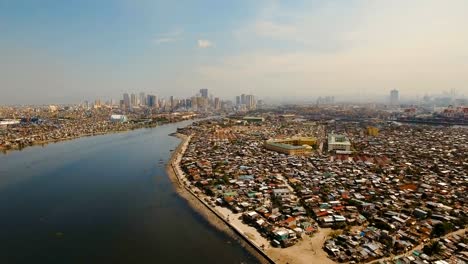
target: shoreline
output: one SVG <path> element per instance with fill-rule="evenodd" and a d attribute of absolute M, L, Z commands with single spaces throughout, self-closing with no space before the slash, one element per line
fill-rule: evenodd
<path fill-rule="evenodd" d="M 18 146 L 10 148 L 0 147 L 0 151 L 5 153 L 3 154 L 8 154 L 9 152 L 20 151 L 27 148 L 31 147 L 40 146 L 44 146 L 50 144 L 58 143 L 77 139 L 82 138 L 98 136 L 105 135 L 123 133 L 141 129 L 148 128 L 152 128 L 157 127 L 156 124 L 155 126 L 137 127 L 139 128 L 120 130 L 112 130 L 104 132 L 100 132 L 84 134 L 76 136 L 69 137 L 57 139 L 53 139 L 42 141 L 35 141 L 31 144 L 25 145 L 26 146 L 20 148 Z"/>
<path fill-rule="evenodd" d="M 201 215 L 207 222 L 218 230 L 238 241 L 241 245 L 261 263 L 276 263 L 263 251 L 259 248 L 239 230 L 228 222 L 219 212 L 217 212 L 207 204 L 190 189 L 185 183 L 185 178 L 179 176 L 180 167 L 178 167 L 179 162 L 189 143 L 190 137 L 177 133 L 173 135 L 181 140 L 178 146 L 173 152 L 166 166 L 166 171 L 173 186 L 178 195 L 186 201 L 192 209 Z"/>
<path fill-rule="evenodd" d="M 104 135 L 122 133 L 132 131 L 131 129 L 127 129 L 129 130 L 111 131 L 105 132 L 101 132 L 86 134 L 81 135 L 77 136 L 69 137 L 58 139 L 54 139 L 42 141 L 36 141 L 21 148 L 17 147 L 9 148 L 0 147 L 0 151 L 4 151 L 6 155 L 9 152 L 19 151 L 28 148 L 28 147 L 43 146 L 50 144 L 58 143 L 72 140 L 81 138 L 97 136 Z M 136 128 L 139 129 L 141 128 Z M 135 130 L 137 129 L 132 129 Z"/>
<path fill-rule="evenodd" d="M 115 134 L 124 133 L 137 130 L 144 129 L 154 128 L 165 125 L 169 124 L 173 124 L 188 120 L 180 120 L 181 121 L 149 125 L 140 127 L 130 128 L 122 130 L 111 130 L 103 132 L 99 132 L 84 134 L 76 136 L 69 137 L 57 139 L 53 139 L 41 141 L 35 141 L 31 144 L 26 145 L 21 148 L 17 146 L 9 148 L 6 148 L 0 145 L 0 152 L 7 154 L 10 152 L 20 151 L 29 147 L 44 146 L 50 144 L 58 143 L 77 139 L 97 136 Z M 192 120 L 194 119 L 187 119 Z"/>
<path fill-rule="evenodd" d="M 161 126 L 178 123 L 191 120 L 195 121 L 201 119 L 206 119 L 204 118 L 191 118 L 175 121 L 152 124 L 140 127 L 129 128 L 122 130 L 111 130 L 103 132 L 99 132 L 84 134 L 76 136 L 69 137 L 57 139 L 53 139 L 41 141 L 35 141 L 31 144 L 24 145 L 23 147 L 16 146 L 7 148 L 3 146 L 0 146 L 0 152 L 4 154 L 8 154 L 9 152 L 20 151 L 29 147 L 42 146 L 49 144 L 53 144 L 81 138 L 113 134 L 123 133 L 141 129 L 155 128 Z"/>
<path fill-rule="evenodd" d="M 324 264 L 332 264 L 337 263 L 328 258 L 328 254 L 322 249 L 323 243 L 332 231 L 330 228 L 320 228 L 318 232 L 312 237 L 306 236 L 297 244 L 291 247 L 285 248 L 276 248 L 271 246 L 269 241 L 260 235 L 256 229 L 243 223 L 240 219 L 241 213 L 235 214 L 226 208 L 218 206 L 211 206 L 205 202 L 202 196 L 197 194 L 199 190 L 192 190 L 183 172 L 180 167 L 180 160 L 184 153 L 190 141 L 191 137 L 177 133 L 173 135 L 182 140 L 171 156 L 166 168 L 167 173 L 176 191 L 182 198 L 186 200 L 193 209 L 199 213 L 212 225 L 219 230 L 231 236 L 237 237 L 242 241 L 241 245 L 251 252 L 261 263 L 286 264 L 302 264 L 314 262 Z"/>

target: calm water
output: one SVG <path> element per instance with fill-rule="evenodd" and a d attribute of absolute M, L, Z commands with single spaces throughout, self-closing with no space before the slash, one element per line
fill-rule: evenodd
<path fill-rule="evenodd" d="M 124 133 L 85 138 L 38 147 L 30 147 L 23 150 L 0 155 L 0 263 L 257 263 L 255 259 L 235 241 L 213 228 L 175 193 L 159 160 L 168 161 L 171 151 L 180 143 L 177 138 L 167 136 L 186 122 Z"/>

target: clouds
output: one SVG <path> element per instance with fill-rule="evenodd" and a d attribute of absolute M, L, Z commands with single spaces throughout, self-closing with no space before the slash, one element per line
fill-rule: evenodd
<path fill-rule="evenodd" d="M 158 35 L 153 41 L 154 44 L 159 45 L 175 42 L 176 42 L 183 39 L 183 31 L 179 29 L 179 30 L 170 31 L 170 32 Z M 197 42 L 197 47 L 201 49 L 205 49 L 214 47 L 214 43 L 211 41 L 207 39 L 198 39 Z"/>
<path fill-rule="evenodd" d="M 213 43 L 211 41 L 204 39 L 199 39 L 198 42 L 198 47 L 204 49 L 208 48 L 213 47 Z"/>
<path fill-rule="evenodd" d="M 183 31 L 180 29 L 176 30 L 174 30 L 167 33 L 161 34 L 154 39 L 153 42 L 156 44 L 162 44 L 166 43 L 175 42 L 181 39 Z"/>
<path fill-rule="evenodd" d="M 227 90 L 237 87 L 253 87 L 261 93 L 281 96 L 285 90 L 304 96 L 356 94 L 356 90 L 368 94 L 377 94 L 386 95 L 390 88 L 397 88 L 407 95 L 419 95 L 436 92 L 454 87 L 467 93 L 468 71 L 468 28 L 464 27 L 468 22 L 463 10 L 468 10 L 468 2 L 455 0 L 446 2 L 436 0 L 392 1 L 351 1 L 347 2 L 323 1 L 311 6 L 305 5 L 293 10 L 275 3 L 273 7 L 268 6 L 250 21 L 233 30 L 233 34 L 238 42 L 245 45 L 244 50 L 235 54 L 230 54 L 213 63 L 204 65 L 199 68 L 200 74 L 208 81 L 219 84 Z"/>
<path fill-rule="evenodd" d="M 160 38 L 156 38 L 154 41 L 154 43 L 159 44 L 173 42 L 177 40 L 177 38 L 169 37 L 162 37 Z"/>
<path fill-rule="evenodd" d="M 206 6 L 213 5 L 208 0 L 190 4 L 146 1 L 123 8 L 96 8 L 92 6 L 72 5 L 103 19 L 96 30 L 90 30 L 90 19 L 85 16 L 76 16 L 72 26 L 68 16 L 61 16 L 48 23 L 38 23 L 36 17 L 22 12 L 25 4 L 17 5 L 18 14 L 4 10 L 12 17 L 4 16 L 6 24 L 0 45 L 0 88 L 10 99 L 18 91 L 17 102 L 23 102 L 23 96 L 29 95 L 32 101 L 42 98 L 44 102 L 59 94 L 70 97 L 70 101 L 97 96 L 119 98 L 122 92 L 137 88 L 163 96 L 188 96 L 200 87 L 207 87 L 221 97 L 247 92 L 262 96 L 282 97 L 286 94 L 293 94 L 307 98 L 325 95 L 345 96 L 358 93 L 386 95 L 391 88 L 398 88 L 402 96 L 433 93 L 454 88 L 468 96 L 468 26 L 468 0 L 392 0 L 364 0 L 232 1 L 232 7 L 213 14 Z M 54 17 L 61 12 L 44 9 L 44 17 Z M 31 52 L 27 56 L 13 48 L 23 46 Z M 63 3 L 66 8 L 75 12 L 68 3 Z M 56 25 L 64 25 L 62 31 L 57 31 Z M 37 55 L 48 53 L 47 58 Z M 90 88 L 78 93 L 84 87 Z"/>

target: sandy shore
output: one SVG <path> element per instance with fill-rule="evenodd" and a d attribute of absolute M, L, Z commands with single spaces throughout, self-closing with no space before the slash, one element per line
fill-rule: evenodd
<path fill-rule="evenodd" d="M 203 200 L 207 197 L 196 187 L 190 185 L 179 165 L 182 157 L 190 141 L 190 137 L 180 134 L 176 134 L 182 141 L 174 152 L 167 166 L 167 172 L 177 192 L 199 213 L 203 216 L 216 228 L 236 238 L 238 238 L 242 245 L 255 255 L 261 263 L 293 264 L 318 263 L 329 264 L 336 263 L 327 257 L 327 253 L 323 251 L 322 246 L 332 229 L 321 229 L 312 237 L 304 237 L 300 242 L 293 246 L 285 249 L 272 247 L 267 239 L 261 236 L 259 232 L 254 228 L 241 222 L 241 214 L 235 214 L 226 208 L 218 206 L 212 207 Z"/>
<path fill-rule="evenodd" d="M 332 230 L 329 228 L 324 229 L 320 229 L 318 233 L 315 233 L 313 237 L 306 236 L 294 246 L 285 249 L 279 248 L 271 248 L 267 250 L 267 253 L 274 259 L 276 263 L 287 264 L 285 263 L 296 264 L 308 264 L 312 263 L 329 264 L 334 264 L 335 262 L 328 258 L 328 254 L 321 248 L 323 244 Z"/>

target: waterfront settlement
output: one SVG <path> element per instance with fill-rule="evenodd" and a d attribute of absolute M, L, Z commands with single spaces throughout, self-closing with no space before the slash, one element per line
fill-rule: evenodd
<path fill-rule="evenodd" d="M 229 221 L 243 225 L 252 240 L 266 252 L 277 252 L 279 247 L 286 256 L 290 252 L 288 263 L 305 263 L 324 252 L 331 261 L 359 263 L 376 260 L 387 263 L 446 263 L 450 258 L 464 264 L 467 260 L 467 238 L 465 230 L 468 220 L 467 194 L 468 182 L 468 136 L 465 128 L 404 125 L 379 118 L 380 113 L 360 120 L 341 120 L 315 121 L 304 116 L 263 112 L 257 118 L 238 116 L 195 123 L 177 131 L 190 137 L 190 143 L 179 163 L 185 175 L 184 184 L 209 205 L 225 215 Z M 297 247 L 309 247 L 303 241 L 308 240 L 320 235 L 321 248 L 309 249 L 297 254 Z M 327 235 L 322 239 L 323 230 L 327 230 Z"/>
<path fill-rule="evenodd" d="M 153 127 L 162 124 L 176 122 L 189 119 L 196 117 L 202 117 L 204 113 L 198 114 L 191 112 L 161 113 L 147 109 L 135 109 L 125 112 L 117 108 L 108 107 L 90 108 L 85 108 L 78 106 L 38 106 L 36 107 L 0 107 L 0 147 L 0 151 L 21 149 L 33 145 L 37 145 L 66 140 L 80 137 L 97 135 L 115 132 L 119 132 L 148 127 Z"/>

